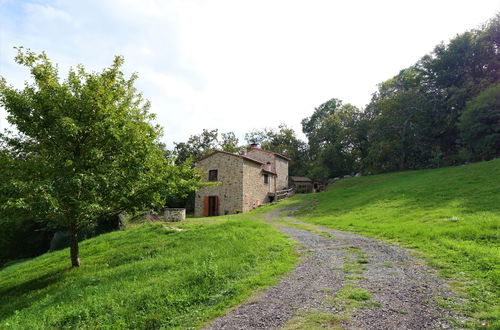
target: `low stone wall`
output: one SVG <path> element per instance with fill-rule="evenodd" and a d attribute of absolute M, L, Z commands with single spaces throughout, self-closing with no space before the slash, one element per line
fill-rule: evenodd
<path fill-rule="evenodd" d="M 164 217 L 165 221 L 170 222 L 175 222 L 184 221 L 186 217 L 186 209 L 184 208 L 166 208 L 164 212 Z"/>

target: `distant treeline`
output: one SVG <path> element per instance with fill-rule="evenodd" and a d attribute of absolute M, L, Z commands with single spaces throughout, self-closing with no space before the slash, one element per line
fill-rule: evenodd
<path fill-rule="evenodd" d="M 263 148 L 284 154 L 292 159 L 290 175 L 305 175 L 320 180 L 356 172 L 377 173 L 400 170 L 433 168 L 495 158 L 500 156 L 500 13 L 481 28 L 457 35 L 447 44 L 441 43 L 434 48 L 433 52 L 424 56 L 415 64 L 402 70 L 395 77 L 380 83 L 369 104 L 363 110 L 334 98 L 318 106 L 311 116 L 302 120 L 302 128 L 309 141 L 305 142 L 297 138 L 296 133 L 285 125 L 272 129 L 257 130 L 246 134 L 247 143 L 256 142 Z M 193 136 L 186 142 L 176 144 L 171 154 L 178 157 L 178 163 L 188 158 L 196 158 L 214 149 L 221 149 L 234 152 L 241 151 L 238 140 L 232 132 L 219 135 L 217 130 L 210 131 L 204 130 L 202 134 Z"/>

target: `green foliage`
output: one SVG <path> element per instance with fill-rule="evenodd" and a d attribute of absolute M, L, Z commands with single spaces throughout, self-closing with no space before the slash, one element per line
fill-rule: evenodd
<path fill-rule="evenodd" d="M 10 266 L 0 271 L 0 329 L 79 328 L 133 328 L 137 329 L 168 328 L 195 328 L 248 298 L 257 288 L 273 284 L 279 276 L 290 269 L 297 260 L 293 244 L 282 234 L 263 222 L 250 221 L 251 214 L 235 216 L 188 221 L 174 224 L 184 231 L 176 231 L 161 223 L 141 225 L 129 230 L 106 234 L 81 242 L 81 253 L 86 262 L 76 271 L 67 267 L 66 258 L 67 251 L 58 251 Z"/>
<path fill-rule="evenodd" d="M 432 158 L 432 152 L 436 146 L 433 139 L 436 121 L 438 122 L 437 114 L 434 110 L 436 105 L 426 94 L 419 91 L 423 82 L 416 68 L 413 67 L 402 71 L 395 77 L 381 84 L 378 91 L 367 108 L 367 114 L 370 118 L 369 128 L 366 133 L 370 143 L 366 157 L 363 161 L 363 167 L 376 172 L 423 168 L 429 167 L 429 162 Z"/>
<path fill-rule="evenodd" d="M 303 119 L 302 123 L 303 131 L 308 138 L 309 142 L 311 157 L 313 163 L 308 174 L 315 179 L 326 181 L 329 177 L 351 174 L 357 168 L 356 161 L 362 155 L 365 140 L 363 136 L 359 133 L 362 128 L 358 123 L 362 122 L 362 114 L 359 109 L 349 104 L 343 104 L 339 99 L 332 99 L 318 107 L 310 117 Z"/>
<path fill-rule="evenodd" d="M 211 130 L 203 129 L 202 133 L 198 135 L 191 135 L 186 142 L 174 143 L 175 145 L 173 153 L 176 159 L 176 163 L 180 165 L 190 161 L 192 162 L 202 157 L 207 155 L 216 150 L 220 150 L 233 153 L 240 153 L 244 148 L 238 145 L 239 141 L 233 132 L 221 133 L 219 137 L 218 129 Z"/>
<path fill-rule="evenodd" d="M 159 142 L 162 130 L 150 122 L 155 118 L 149 111 L 150 106 L 134 88 L 135 74 L 127 79 L 120 70 L 124 58 L 116 57 L 111 67 L 99 73 L 87 73 L 81 65 L 71 71 L 65 81 L 60 81 L 57 67 L 53 65 L 44 53 L 38 55 L 20 48 L 15 61 L 28 68 L 35 82 L 18 91 L 7 84 L 5 80 L 0 80 L 0 103 L 7 111 L 7 119 L 18 131 L 17 135 L 9 134 L 0 137 L 0 217 L 3 221 L 32 218 L 42 221 L 52 228 L 68 228 L 76 245 L 78 232 L 94 224 L 99 217 L 116 214 L 126 210 L 162 207 L 167 196 L 185 195 L 199 186 L 200 177 L 187 166 L 176 166 L 165 157 Z"/>
<path fill-rule="evenodd" d="M 458 308 L 463 312 L 477 319 L 498 325 L 500 318 L 497 302 L 500 297 L 499 239 L 500 209 L 498 199 L 500 192 L 500 159 L 471 165 L 430 170 L 411 171 L 348 179 L 337 182 L 326 192 L 313 195 L 297 195 L 290 202 L 297 204 L 305 202 L 310 203 L 314 197 L 319 202 L 315 208 L 305 209 L 298 214 L 298 219 L 309 223 L 396 241 L 422 253 L 433 266 L 441 270 L 443 275 L 458 282 L 469 300 Z M 362 265 L 353 263 L 349 267 L 362 267 Z"/>
<path fill-rule="evenodd" d="M 474 160 L 483 159 L 489 159 L 500 155 L 500 84 L 496 84 L 488 88 L 482 92 L 476 97 L 467 103 L 466 107 L 460 118 L 459 126 L 460 132 L 466 146 L 471 150 Z"/>
<path fill-rule="evenodd" d="M 53 232 L 45 229 L 43 225 L 31 219 L 25 219 L 18 221 L 0 221 L 0 267 L 9 260 L 13 260 L 32 257 L 39 255 L 48 251 L 50 242 Z"/>
<path fill-rule="evenodd" d="M 337 99 L 332 99 L 319 106 L 312 115 L 302 121 L 303 130 L 308 138 L 310 152 L 309 175 L 314 178 L 323 179 L 361 171 L 375 173 L 412 169 L 434 168 L 463 163 L 468 160 L 490 159 L 498 155 L 498 102 L 498 89 L 493 87 L 500 79 L 498 71 L 500 64 L 498 53 L 500 46 L 500 13 L 479 29 L 459 34 L 448 43 L 437 45 L 432 53 L 425 55 L 415 64 L 400 71 L 398 75 L 381 83 L 363 112 L 351 106 L 347 106 Z M 477 96 L 489 89 L 488 96 Z"/>

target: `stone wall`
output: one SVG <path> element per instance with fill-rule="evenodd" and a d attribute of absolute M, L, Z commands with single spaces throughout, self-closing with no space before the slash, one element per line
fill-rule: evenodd
<path fill-rule="evenodd" d="M 257 160 L 265 164 L 266 164 L 266 169 L 275 172 L 276 168 L 275 160 L 275 156 L 273 153 L 264 151 L 258 149 L 254 149 L 252 148 L 246 152 L 246 156 L 253 159 Z M 270 163 L 270 168 L 267 168 L 267 163 Z"/>
<path fill-rule="evenodd" d="M 270 167 L 269 169 L 277 174 L 276 183 L 276 191 L 287 189 L 289 184 L 288 169 L 288 161 L 278 156 L 271 152 L 265 151 L 260 150 L 255 148 L 251 148 L 251 149 L 247 151 L 246 156 L 257 160 L 262 162 L 266 164 L 270 162 Z"/>
<path fill-rule="evenodd" d="M 243 174 L 243 206 L 242 211 L 245 212 L 262 205 L 268 203 L 268 192 L 274 192 L 274 183 L 275 177 L 269 174 L 269 183 L 264 185 L 264 177 L 261 166 L 258 164 L 245 160 L 243 165 L 244 169 Z"/>
<path fill-rule="evenodd" d="M 164 211 L 164 217 L 165 221 L 170 222 L 175 222 L 184 221 L 186 217 L 186 209 L 184 208 L 166 208 Z"/>
<path fill-rule="evenodd" d="M 278 191 L 286 189 L 288 189 L 289 184 L 288 169 L 288 161 L 282 158 L 278 157 L 276 157 L 276 169 L 277 177 L 276 190 Z"/>
<path fill-rule="evenodd" d="M 219 185 L 210 187 L 203 188 L 196 192 L 195 197 L 195 217 L 200 217 L 204 216 L 204 196 L 219 196 L 219 215 L 239 213 L 243 211 L 243 158 L 233 155 L 222 153 L 216 153 L 211 156 L 200 161 L 195 165 L 204 173 L 204 181 L 208 181 L 208 170 L 218 170 L 218 179 Z"/>

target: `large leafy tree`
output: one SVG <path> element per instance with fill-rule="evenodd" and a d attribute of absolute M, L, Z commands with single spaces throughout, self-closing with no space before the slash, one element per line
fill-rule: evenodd
<path fill-rule="evenodd" d="M 437 167 L 446 164 L 453 164 L 465 160 L 459 151 L 461 147 L 465 147 L 471 152 L 478 153 L 478 146 L 472 147 L 475 143 L 472 138 L 484 133 L 489 136 L 487 125 L 482 126 L 482 133 L 471 126 L 474 118 L 473 111 L 465 107 L 480 93 L 499 80 L 500 15 L 498 15 L 480 29 L 469 31 L 458 35 L 446 44 L 442 43 L 436 46 L 432 53 L 424 56 L 414 65 L 401 71 L 398 75 L 380 84 L 365 112 L 369 122 L 368 136 L 369 152 L 363 160 L 363 167 L 372 171 L 383 171 Z M 472 158 L 491 157 L 491 152 L 496 148 L 493 143 L 486 149 L 486 144 L 494 141 L 492 134 L 489 139 L 481 139 L 481 155 Z M 494 112 L 483 107 L 480 111 L 482 116 L 494 116 Z M 483 123 L 494 122 L 496 119 L 483 117 Z M 465 110 L 468 114 L 463 116 Z"/>
<path fill-rule="evenodd" d="M 496 84 L 485 90 L 476 97 L 467 103 L 467 105 L 460 118 L 459 127 L 462 139 L 465 146 L 471 154 L 472 160 L 490 159 L 500 155 L 500 84 Z"/>
<path fill-rule="evenodd" d="M 420 74 L 413 66 L 402 71 L 395 77 L 379 85 L 379 89 L 374 95 L 371 102 L 367 107 L 366 114 L 370 119 L 370 128 L 368 132 L 368 138 L 370 142 L 370 148 L 363 165 L 373 171 L 381 171 L 411 169 L 428 167 L 433 158 L 433 153 L 439 153 L 439 145 L 438 138 L 441 120 L 440 113 L 436 109 L 438 104 L 426 93 L 422 89 L 422 78 Z"/>
<path fill-rule="evenodd" d="M 101 72 L 87 73 L 82 65 L 70 70 L 68 77 L 61 82 L 57 68 L 44 53 L 38 54 L 20 48 L 15 62 L 28 67 L 34 82 L 19 90 L 8 85 L 4 78 L 0 79 L 0 105 L 6 109 L 9 123 L 15 127 L 18 133 L 1 136 L 0 168 L 0 219 L 14 220 L 28 217 L 38 219 L 48 226 L 67 229 L 70 234 L 70 250 L 72 267 L 80 266 L 78 247 L 79 233 L 86 227 L 92 225 L 100 217 L 130 210 L 162 207 L 167 197 L 175 195 L 184 195 L 200 186 L 200 177 L 187 166 L 176 166 L 166 158 L 160 146 L 161 128 L 152 124 L 154 116 L 149 111 L 150 105 L 134 87 L 135 74 L 128 78 L 120 71 L 123 61 L 123 57 L 116 57 L 112 65 Z"/>
<path fill-rule="evenodd" d="M 358 169 L 358 164 L 364 147 L 366 134 L 362 131 L 361 120 L 362 114 L 359 109 L 350 104 L 344 104 L 338 99 L 332 99 L 318 106 L 311 116 L 302 120 L 303 131 L 308 138 L 310 148 L 312 167 L 310 171 L 310 175 L 317 179 L 325 180 L 331 177 L 350 173 Z"/>

